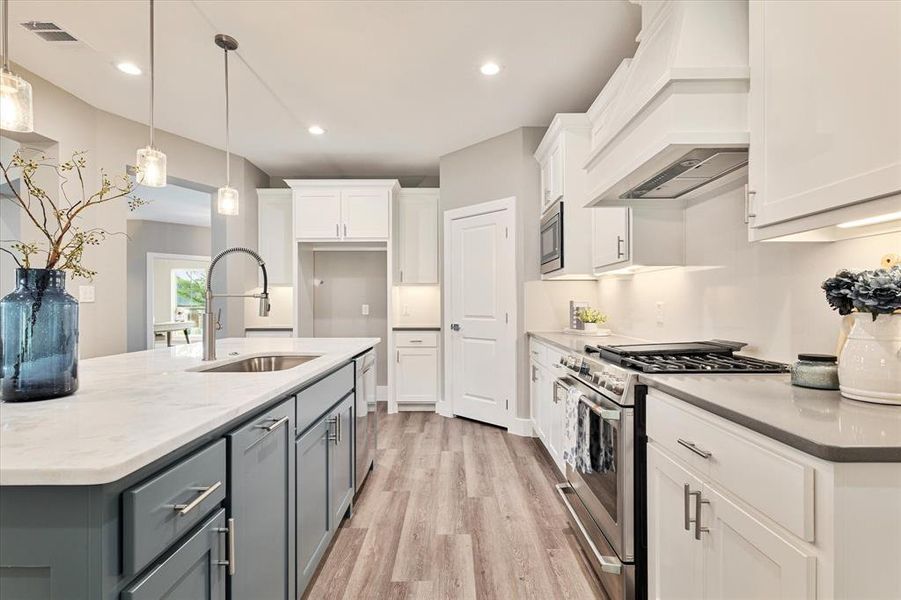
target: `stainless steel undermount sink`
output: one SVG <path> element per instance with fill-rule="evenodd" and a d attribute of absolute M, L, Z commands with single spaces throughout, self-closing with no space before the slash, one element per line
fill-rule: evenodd
<path fill-rule="evenodd" d="M 205 369 L 198 369 L 198 371 L 208 373 L 251 373 L 280 371 L 296 367 L 320 357 L 322 355 L 272 355 L 270 356 L 256 356 Z"/>

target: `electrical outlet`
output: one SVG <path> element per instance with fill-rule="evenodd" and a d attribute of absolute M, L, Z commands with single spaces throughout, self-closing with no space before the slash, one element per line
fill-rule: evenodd
<path fill-rule="evenodd" d="M 664 301 L 657 301 L 655 307 L 656 305 L 656 322 L 659 327 L 664 325 Z"/>
<path fill-rule="evenodd" d="M 92 285 L 79 285 L 79 303 L 91 303 L 95 302 L 95 287 Z"/>
<path fill-rule="evenodd" d="M 368 304 L 363 304 L 361 310 L 361 314 L 365 316 L 369 315 L 370 311 L 370 308 Z"/>

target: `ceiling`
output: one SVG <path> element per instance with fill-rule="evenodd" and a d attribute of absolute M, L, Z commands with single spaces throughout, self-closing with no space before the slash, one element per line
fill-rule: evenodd
<path fill-rule="evenodd" d="M 140 186 L 135 189 L 135 195 L 148 202 L 135 210 L 129 212 L 127 218 L 131 220 L 146 220 L 204 227 L 211 227 L 211 209 L 212 197 L 210 193 L 197 191 L 169 182 L 167 186 L 160 188 Z"/>
<path fill-rule="evenodd" d="M 632 56 L 639 27 L 639 8 L 623 0 L 585 1 L 530 1 L 306 2 L 224 0 L 156 1 L 156 127 L 220 148 L 224 146 L 223 58 L 212 37 L 219 31 L 239 40 L 238 59 L 230 61 L 232 149 L 274 176 L 437 176 L 439 156 L 521 126 L 546 126 L 556 112 L 584 112 L 623 57 Z M 148 2 L 97 0 L 91 2 L 11 0 L 11 59 L 99 108 L 146 123 L 148 108 Z M 52 44 L 17 25 L 31 20 L 52 21 L 79 39 L 81 44 Z M 138 77 L 121 74 L 112 64 L 130 59 L 146 71 Z M 500 74 L 490 78 L 479 74 L 479 66 L 489 59 L 502 65 Z M 315 123 L 327 129 L 325 136 L 311 136 L 306 127 Z"/>

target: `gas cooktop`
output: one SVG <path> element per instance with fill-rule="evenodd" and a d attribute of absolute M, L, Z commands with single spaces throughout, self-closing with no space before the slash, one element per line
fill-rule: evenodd
<path fill-rule="evenodd" d="M 781 373 L 790 370 L 786 364 L 734 354 L 735 350 L 742 348 L 745 344 L 720 340 L 714 340 L 703 342 L 692 342 L 598 346 L 586 346 L 585 351 L 589 353 L 598 353 L 600 358 L 617 365 L 648 373 Z"/>

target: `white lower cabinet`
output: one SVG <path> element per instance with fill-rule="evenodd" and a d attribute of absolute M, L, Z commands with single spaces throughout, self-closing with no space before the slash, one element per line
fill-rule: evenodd
<path fill-rule="evenodd" d="M 703 483 L 653 444 L 649 444 L 647 453 L 648 473 L 648 594 L 649 598 L 699 599 L 703 597 L 702 543 L 695 541 L 692 521 L 695 496 L 686 497 L 686 485 L 689 494 L 700 492 Z M 693 500 L 690 507 L 688 499 Z"/>
<path fill-rule="evenodd" d="M 540 344 L 533 339 L 530 343 L 530 350 L 532 358 L 530 362 L 530 403 L 533 431 L 542 442 L 561 474 L 565 468 L 563 460 L 563 402 L 555 397 L 556 369 L 551 366 L 559 360 L 560 352 Z"/>
<path fill-rule="evenodd" d="M 656 444 L 650 443 L 648 450 L 648 525 L 649 595 L 654 598 L 701 599 L 741 598 L 767 600 L 778 598 L 797 600 L 816 598 L 815 573 L 816 559 L 746 512 L 712 485 L 703 481 Z"/>
<path fill-rule="evenodd" d="M 433 405 L 438 401 L 439 375 L 438 334 L 434 332 L 405 332 L 396 334 L 395 375 L 396 401 L 402 411 L 404 405 Z"/>

